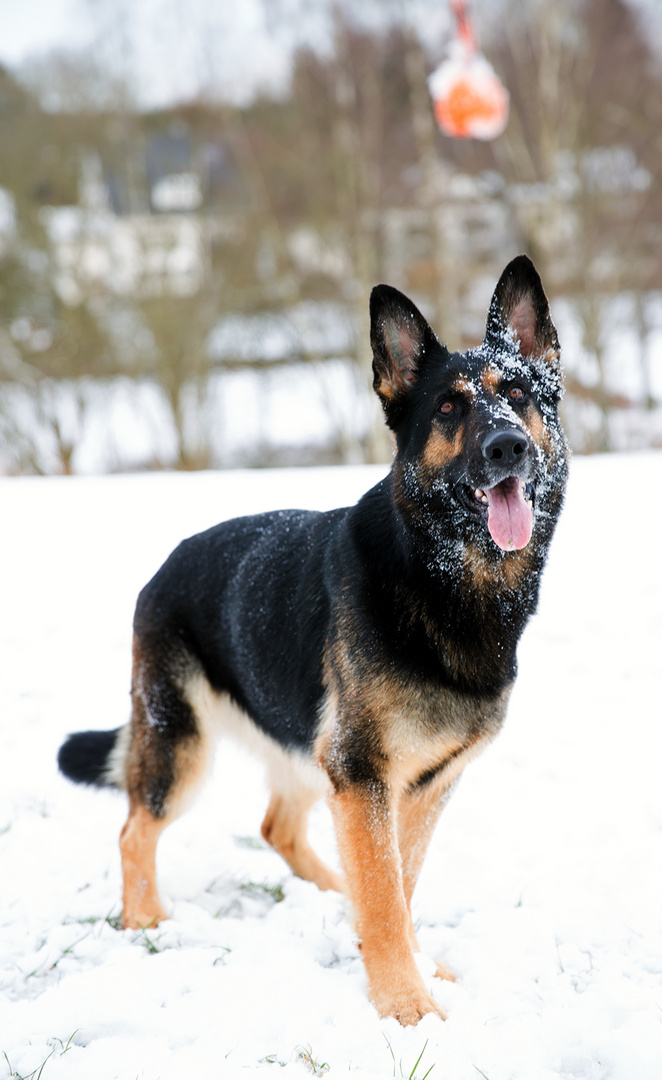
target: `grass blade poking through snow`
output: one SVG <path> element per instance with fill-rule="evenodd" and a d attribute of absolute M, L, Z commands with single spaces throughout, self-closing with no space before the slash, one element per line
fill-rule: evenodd
<path fill-rule="evenodd" d="M 399 1063 L 399 1076 L 400 1080 L 426 1080 L 436 1065 L 433 1063 L 421 1077 L 416 1076 L 416 1071 L 422 1060 L 428 1045 L 428 1040 L 426 1040 L 421 1051 L 410 1072 L 407 1075 L 403 1070 L 402 1059 Z M 393 1060 L 393 1076 L 397 1078 L 396 1067 L 396 1061 L 394 1052 L 390 1042 L 385 1036 L 387 1044 Z"/>
<path fill-rule="evenodd" d="M 56 1054 L 60 1057 L 67 1053 L 71 1046 L 72 1042 L 78 1031 L 74 1031 L 66 1043 L 58 1037 L 53 1037 L 49 1042 L 52 1047 L 51 1051 L 40 1065 L 35 1068 L 32 1072 L 22 1075 L 14 1070 L 8 1057 L 7 1053 L 3 1051 L 3 1055 L 7 1063 L 9 1070 L 9 1075 L 8 1080 L 41 1080 L 46 1065 L 51 1058 Z M 61 1049 L 58 1051 L 55 1043 L 59 1043 Z"/>

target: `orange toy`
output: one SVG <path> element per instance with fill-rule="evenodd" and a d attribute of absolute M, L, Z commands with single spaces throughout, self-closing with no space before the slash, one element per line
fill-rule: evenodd
<path fill-rule="evenodd" d="M 435 117 L 444 134 L 458 138 L 474 138 L 488 140 L 496 137 L 504 131 L 508 118 L 509 96 L 492 67 L 478 49 L 464 0 L 452 0 L 452 6 L 457 22 L 457 36 L 452 44 L 450 57 L 441 63 L 429 78 L 428 83 L 433 102 Z"/>

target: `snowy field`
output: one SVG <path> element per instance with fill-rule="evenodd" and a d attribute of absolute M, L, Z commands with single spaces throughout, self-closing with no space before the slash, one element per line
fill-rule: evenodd
<path fill-rule="evenodd" d="M 67 731 L 116 726 L 127 718 L 131 617 L 136 593 L 180 538 L 231 515 L 281 506 L 327 507 L 353 501 L 381 472 L 367 469 L 56 479 L 1 479 L 0 589 L 0 1080 L 165 1080 L 315 1076 L 449 1080 L 661 1080 L 662 1060 L 662 453 L 574 460 L 566 509 L 546 572 L 540 607 L 521 644 L 519 679 L 502 736 L 467 771 L 441 821 L 414 899 L 425 976 L 437 957 L 457 972 L 457 983 L 430 983 L 449 1019 L 427 1018 L 415 1029 L 380 1020 L 367 1000 L 363 969 L 343 899 L 292 877 L 283 862 L 257 838 L 267 799 L 260 766 L 231 744 L 221 744 L 214 778 L 193 810 L 166 832 L 160 847 L 160 879 L 172 920 L 151 932 L 117 931 L 120 888 L 117 837 L 125 815 L 124 796 L 71 786 L 55 772 L 55 752 Z M 336 858 L 328 810 L 321 805 L 311 819 L 314 845 L 333 863 Z"/>

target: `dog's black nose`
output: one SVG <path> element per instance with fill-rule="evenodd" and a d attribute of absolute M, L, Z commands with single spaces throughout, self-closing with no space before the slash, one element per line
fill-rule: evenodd
<path fill-rule="evenodd" d="M 528 442 L 525 435 L 519 432 L 510 430 L 510 431 L 493 432 L 484 439 L 482 446 L 482 454 L 490 463 L 499 464 L 504 466 L 517 464 L 524 460 L 528 452 Z"/>

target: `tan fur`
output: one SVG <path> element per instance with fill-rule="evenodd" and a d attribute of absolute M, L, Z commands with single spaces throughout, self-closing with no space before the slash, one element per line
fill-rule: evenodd
<path fill-rule="evenodd" d="M 453 460 L 462 454 L 464 450 L 465 429 L 461 427 L 456 433 L 453 439 L 449 440 L 445 434 L 438 429 L 433 429 L 425 447 L 421 460 L 424 470 L 432 476 L 438 475 Z"/>
<path fill-rule="evenodd" d="M 120 836 L 120 846 L 124 884 L 123 905 L 123 921 L 125 926 L 134 928 L 156 925 L 167 917 L 160 899 L 156 883 L 155 857 L 158 840 L 165 827 L 182 814 L 192 800 L 209 766 L 212 749 L 204 738 L 191 738 L 176 749 L 174 770 L 175 778 L 164 815 L 157 818 L 144 805 L 135 778 L 141 772 L 141 757 L 145 752 L 145 729 L 135 731 L 128 751 L 126 771 L 130 800 L 129 816 Z"/>
<path fill-rule="evenodd" d="M 145 928 L 156 925 L 167 917 L 159 896 L 156 881 L 156 849 L 158 840 L 169 819 L 156 819 L 139 803 L 134 802 L 130 807 L 129 817 L 121 832 L 120 843 L 123 877 L 123 925 L 128 928 Z"/>
<path fill-rule="evenodd" d="M 481 380 L 485 389 L 492 395 L 496 395 L 498 391 L 501 382 L 502 376 L 496 368 L 487 366 L 481 374 Z"/>
<path fill-rule="evenodd" d="M 403 887 L 409 918 L 409 937 L 411 949 L 415 953 L 420 951 L 412 917 L 411 907 L 412 897 L 428 848 L 441 813 L 450 795 L 454 782 L 448 783 L 444 776 L 419 790 L 401 797 L 398 809 L 398 845 L 402 860 Z M 441 963 L 437 963 L 435 973 L 436 977 L 455 982 L 454 974 Z"/>
<path fill-rule="evenodd" d="M 551 440 L 548 432 L 542 417 L 536 408 L 529 402 L 526 412 L 522 419 L 526 429 L 536 446 L 540 447 L 548 457 L 553 457 Z"/>
<path fill-rule="evenodd" d="M 392 401 L 397 397 L 396 392 L 391 383 L 384 377 L 376 376 L 374 383 L 374 389 L 379 396 L 388 401 Z"/>
<path fill-rule="evenodd" d="M 107 782 L 116 786 L 121 789 L 126 789 L 127 779 L 126 774 L 127 762 L 131 741 L 131 724 L 127 723 L 121 728 L 116 742 L 109 756 L 106 768 Z"/>
<path fill-rule="evenodd" d="M 340 852 L 345 870 L 372 1001 L 381 1016 L 395 1016 L 403 1025 L 416 1024 L 427 1013 L 443 1014 L 426 989 L 413 957 L 411 944 L 412 924 L 404 893 L 402 867 L 398 848 L 396 816 L 392 806 L 383 803 L 378 794 L 354 787 L 330 795 L 329 802 L 334 819 Z"/>
<path fill-rule="evenodd" d="M 383 745 L 388 757 L 388 783 L 398 797 L 415 786 L 420 777 L 428 772 L 438 768 L 438 776 L 445 790 L 456 780 L 470 759 L 482 749 L 482 744 L 495 736 L 501 726 L 496 716 L 493 723 L 482 726 L 482 707 L 468 707 L 462 722 L 467 728 L 462 738 L 459 732 L 451 734 L 428 734 L 420 723 L 420 718 L 428 713 L 426 702 L 421 702 L 421 712 L 418 717 L 413 710 L 410 716 L 403 712 L 399 717 L 391 715 L 383 720 Z M 452 724 L 454 711 L 450 706 L 453 694 L 438 693 L 440 712 L 447 699 L 449 703 L 447 714 Z M 456 714 L 456 729 L 460 727 L 460 719 Z"/>
<path fill-rule="evenodd" d="M 276 793 L 272 794 L 270 803 L 261 828 L 263 838 L 275 848 L 288 864 L 295 875 L 313 882 L 322 890 L 346 891 L 342 877 L 324 864 L 311 847 L 306 836 L 309 811 L 319 795 L 302 788 L 299 792 L 291 792 L 289 797 Z"/>
<path fill-rule="evenodd" d="M 324 682 L 328 689 L 325 706 L 322 710 L 313 756 L 334 781 L 334 762 L 348 728 L 344 713 L 343 687 L 351 687 L 351 702 L 347 703 L 354 719 L 351 723 L 373 733 L 373 742 L 379 745 L 390 783 L 398 792 L 416 782 L 419 776 L 472 745 L 477 736 L 488 738 L 496 736 L 505 715 L 511 687 L 505 690 L 498 701 L 457 696 L 456 692 L 420 681 L 416 689 L 410 684 L 406 685 L 388 670 L 372 670 L 369 678 L 363 677 L 353 651 L 346 643 L 356 639 L 357 633 L 350 616 L 345 616 L 341 631 L 325 657 Z M 441 639 L 438 643 L 446 661 L 453 669 L 456 649 L 452 640 Z M 413 619 L 426 621 L 426 612 L 410 604 Z M 433 639 L 438 634 L 431 616 L 428 632 Z"/>
<path fill-rule="evenodd" d="M 159 767 L 155 748 L 159 741 L 154 736 L 155 719 L 150 715 L 143 691 L 142 657 L 134 644 L 133 688 L 133 710 L 131 723 L 121 732 L 109 764 L 110 775 L 122 786 L 126 787 L 129 797 L 129 815 L 120 837 L 120 846 L 123 876 L 123 924 L 130 928 L 154 926 L 167 917 L 157 890 L 155 859 L 158 840 L 164 828 L 179 816 L 190 803 L 211 763 L 213 747 L 203 726 L 176 747 L 173 762 L 173 782 L 165 805 L 160 813 L 151 812 L 144 795 L 145 777 L 153 766 Z"/>
<path fill-rule="evenodd" d="M 478 589 L 493 582 L 498 587 L 514 590 L 518 589 L 523 578 L 529 572 L 532 556 L 529 547 L 506 552 L 497 567 L 486 558 L 479 545 L 471 542 L 466 545 L 463 555 L 463 561 L 465 569 L 469 577 L 471 587 Z"/>
<path fill-rule="evenodd" d="M 475 387 L 472 380 L 463 375 L 460 375 L 453 384 L 452 389 L 454 393 L 467 395 L 472 400 L 475 396 Z"/>

